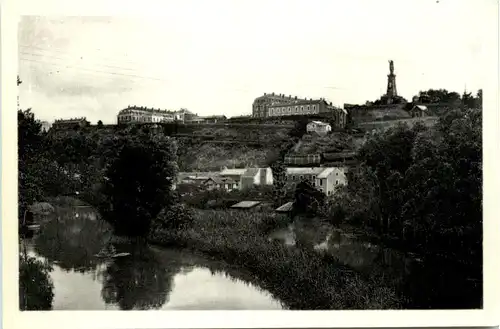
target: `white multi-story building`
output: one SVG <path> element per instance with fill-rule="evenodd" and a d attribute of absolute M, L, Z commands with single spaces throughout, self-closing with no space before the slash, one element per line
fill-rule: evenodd
<path fill-rule="evenodd" d="M 140 107 L 130 106 L 120 111 L 117 116 L 118 124 L 137 123 L 153 123 L 168 122 L 172 122 L 177 120 L 182 121 L 184 120 L 185 110 L 176 111 L 172 111 Z"/>
<path fill-rule="evenodd" d="M 314 132 L 319 134 L 324 135 L 332 131 L 332 128 L 330 124 L 319 121 L 313 121 L 308 123 L 306 127 L 306 131 L 309 133 Z"/>
<path fill-rule="evenodd" d="M 290 184 L 296 184 L 302 181 L 307 180 L 311 182 L 311 184 L 326 195 L 329 196 L 334 194 L 337 187 L 347 184 L 346 171 L 348 170 L 344 167 L 287 167 L 287 182 Z"/>
<path fill-rule="evenodd" d="M 254 186 L 273 185 L 273 177 L 271 168 L 267 167 L 268 168 L 252 168 L 230 169 L 224 168 L 219 174 L 219 176 L 224 177 L 230 178 L 237 182 L 238 182 L 238 188 L 242 189 L 246 189 Z"/>

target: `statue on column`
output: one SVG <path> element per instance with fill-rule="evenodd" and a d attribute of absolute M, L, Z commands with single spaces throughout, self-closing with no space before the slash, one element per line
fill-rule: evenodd
<path fill-rule="evenodd" d="M 389 60 L 390 68 L 390 74 L 393 75 L 394 73 L 394 64 L 392 60 Z"/>

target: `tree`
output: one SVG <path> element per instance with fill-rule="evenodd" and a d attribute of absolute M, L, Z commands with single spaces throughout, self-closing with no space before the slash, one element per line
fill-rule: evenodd
<path fill-rule="evenodd" d="M 178 263 L 174 261 L 169 263 L 168 260 L 160 260 L 154 252 L 148 249 L 144 249 L 139 252 L 135 252 L 129 257 L 116 260 L 107 267 L 103 274 L 103 286 L 101 294 L 105 302 L 111 304 L 118 304 L 121 310 L 136 310 L 160 309 L 169 299 L 169 295 L 173 286 L 173 278 L 181 269 Z"/>
<path fill-rule="evenodd" d="M 97 123 L 97 127 L 100 128 L 104 127 L 103 126 L 103 123 L 100 119 Z"/>
<path fill-rule="evenodd" d="M 297 184 L 295 191 L 295 197 L 293 209 L 293 213 L 296 215 L 301 215 L 314 216 L 318 214 L 324 205 L 325 201 L 325 194 L 313 187 L 310 182 L 306 180 L 301 182 Z"/>
<path fill-rule="evenodd" d="M 281 159 L 271 164 L 271 168 L 273 176 L 273 199 L 275 207 L 281 206 L 286 200 L 287 195 L 286 180 L 286 167 Z"/>
<path fill-rule="evenodd" d="M 111 223 L 115 230 L 115 234 L 128 236 L 143 237 L 149 233 L 152 221 L 164 207 L 170 206 L 173 202 L 172 185 L 175 179 L 177 171 L 176 157 L 176 144 L 172 139 L 159 134 L 154 134 L 141 130 L 135 135 L 130 135 L 122 140 L 122 144 L 117 151 L 118 155 L 107 168 L 105 174 L 106 179 L 101 190 L 104 199 L 99 207 L 105 219 Z"/>
<path fill-rule="evenodd" d="M 53 283 L 49 276 L 50 268 L 42 263 L 41 261 L 31 257 L 24 257 L 20 256 L 19 261 L 19 294 L 20 298 L 19 301 L 21 310 L 51 310 L 54 295 L 53 290 L 54 288 Z"/>
<path fill-rule="evenodd" d="M 293 127 L 291 131 L 290 130 L 289 136 L 295 138 L 300 139 L 307 131 L 308 118 L 306 117 L 300 117 L 295 123 L 294 129 Z"/>
<path fill-rule="evenodd" d="M 460 102 L 460 95 L 456 92 L 450 92 L 445 89 L 430 89 L 426 91 L 420 91 L 417 96 L 418 102 L 423 103 L 455 103 Z"/>

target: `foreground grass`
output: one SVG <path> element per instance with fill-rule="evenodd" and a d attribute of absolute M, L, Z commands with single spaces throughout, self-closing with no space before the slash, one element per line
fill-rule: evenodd
<path fill-rule="evenodd" d="M 334 260 L 331 256 L 318 254 L 310 250 L 288 247 L 275 242 L 270 242 L 262 231 L 263 223 L 266 219 L 263 214 L 234 211 L 195 211 L 194 223 L 189 228 L 176 232 L 157 232 L 150 237 L 150 242 L 161 245 L 174 245 L 191 249 L 204 254 L 242 267 L 250 273 L 253 283 L 268 291 L 285 304 L 289 309 L 336 309 L 340 310 L 359 309 L 396 309 L 402 307 L 393 290 L 380 286 L 374 279 L 360 277 L 358 273 Z"/>

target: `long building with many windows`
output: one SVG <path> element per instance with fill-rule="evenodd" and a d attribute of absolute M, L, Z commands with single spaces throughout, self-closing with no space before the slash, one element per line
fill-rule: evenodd
<path fill-rule="evenodd" d="M 131 123 L 151 123 L 170 122 L 181 119 L 179 114 L 181 114 L 176 111 L 171 111 L 141 107 L 134 106 L 130 106 L 125 109 L 121 110 L 118 114 L 117 118 L 118 120 L 118 124 Z"/>
<path fill-rule="evenodd" d="M 344 128 L 347 121 L 347 111 L 341 108 L 336 107 L 329 103 L 324 99 L 319 99 L 317 100 L 304 100 L 291 102 L 289 103 L 272 105 L 268 107 L 269 117 L 276 117 L 300 115 L 303 116 L 312 115 L 320 115 L 331 120 L 336 128 Z"/>
<path fill-rule="evenodd" d="M 300 99 L 296 97 L 292 97 L 291 95 L 287 96 L 283 94 L 278 94 L 272 93 L 270 94 L 264 93 L 264 95 L 256 98 L 254 101 L 252 108 L 252 116 L 256 118 L 265 118 L 269 116 L 269 107 L 280 104 L 286 104 L 291 103 L 295 101 L 305 101 L 305 99 Z"/>
<path fill-rule="evenodd" d="M 297 115 L 304 116 L 315 116 L 313 115 L 323 116 L 335 122 L 335 127 L 344 128 L 347 120 L 347 110 L 333 106 L 331 102 L 329 103 L 324 99 L 305 99 L 289 96 L 282 94 L 265 94 L 259 97 L 254 100 L 252 111 L 252 116 L 255 118 L 274 118 Z"/>

